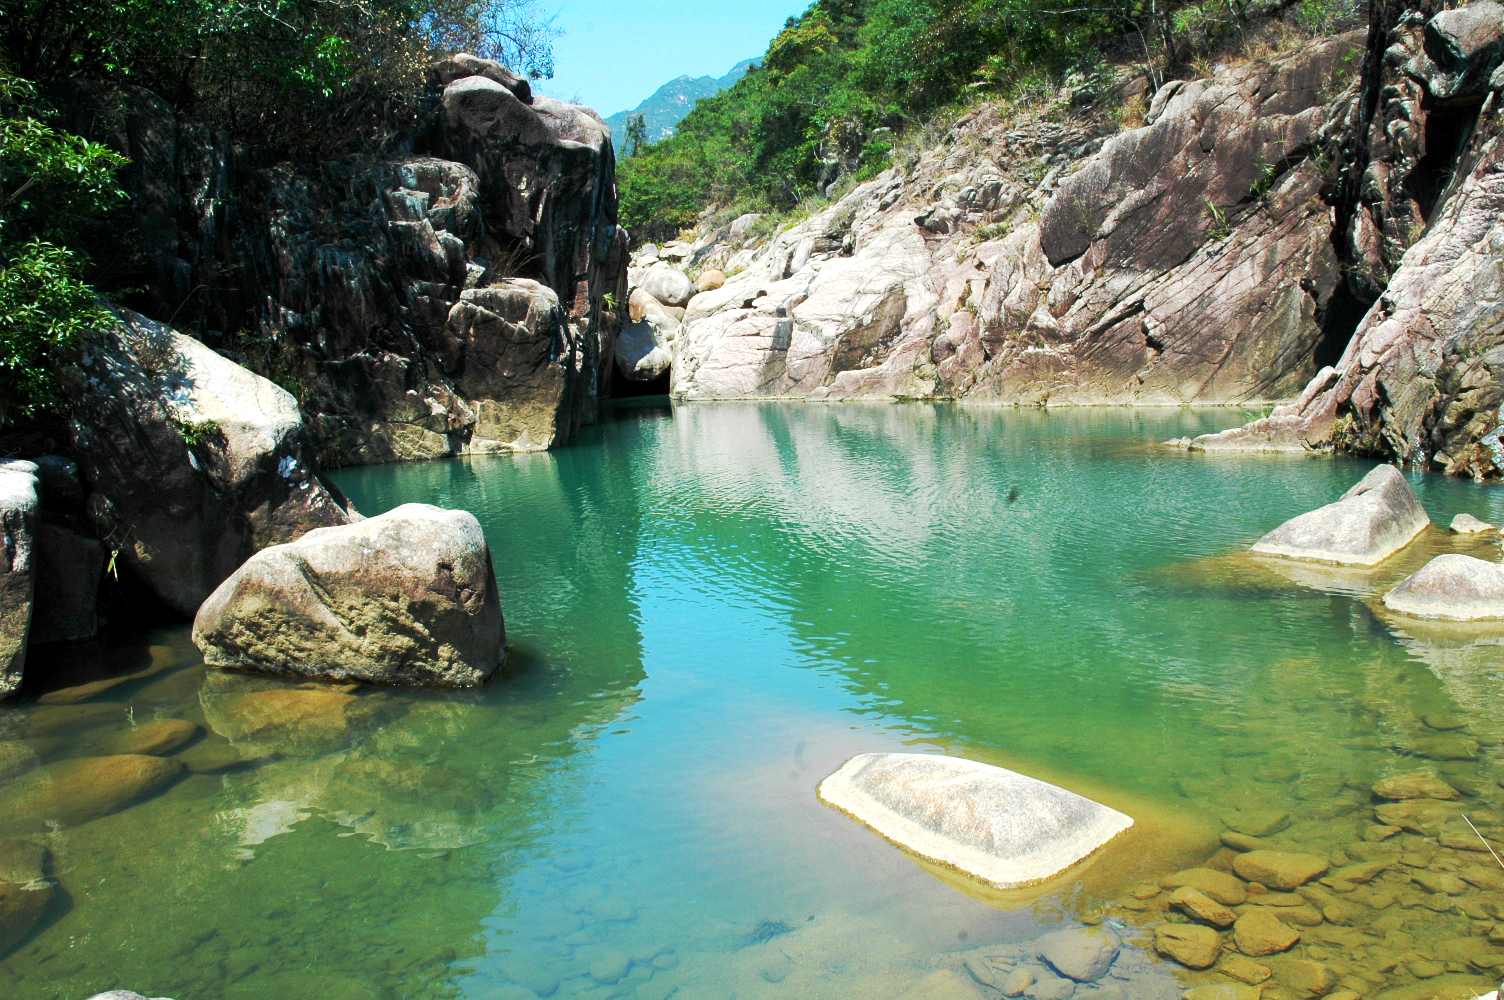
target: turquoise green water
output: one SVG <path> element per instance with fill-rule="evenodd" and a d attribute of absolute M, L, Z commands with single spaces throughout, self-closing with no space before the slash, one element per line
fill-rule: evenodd
<path fill-rule="evenodd" d="M 1108 915 L 1132 937 L 1136 911 L 1118 908 L 1128 881 L 1163 875 L 1173 861 L 1149 851 L 1098 883 L 1069 880 L 1029 900 L 978 899 L 817 802 L 815 784 L 853 752 L 914 746 L 1001 761 L 1215 832 L 1240 808 L 1289 813 L 1281 844 L 1339 853 L 1373 820 L 1366 789 L 1377 777 L 1428 763 L 1465 788 L 1486 831 L 1501 798 L 1491 699 L 1502 669 L 1492 638 L 1414 635 L 1371 610 L 1372 580 L 1291 580 L 1223 558 L 1289 516 L 1331 500 L 1367 470 L 1362 462 L 1184 456 L 1148 445 L 1240 422 L 1236 411 L 1021 411 L 919 406 L 725 405 L 625 407 L 559 453 L 346 470 L 337 481 L 367 514 L 413 500 L 472 510 L 486 526 L 502 591 L 512 658 L 506 675 L 474 695 L 360 692 L 327 738 L 307 742 L 291 729 L 251 732 L 236 699 L 258 683 L 205 677 L 183 629 L 107 656 L 154 672 L 79 707 L 20 706 L 0 726 L 46 761 L 73 756 L 90 742 L 56 732 L 110 734 L 158 717 L 202 722 L 207 734 L 184 754 L 235 753 L 252 763 L 224 773 L 193 773 L 146 802 L 79 826 L 31 831 L 52 849 L 60 893 L 44 925 L 0 963 L 0 997 L 78 997 L 116 985 L 172 997 L 897 996 L 958 951 Z M 1447 912 L 1418 905 L 1348 956 L 1479 933 L 1460 896 Z M 1437 524 L 1460 512 L 1504 521 L 1504 492 L 1419 476 L 1411 479 Z M 1429 717 L 1449 716 L 1484 744 L 1471 759 L 1437 762 L 1416 757 Z M 1175 995 L 1175 972 L 1140 948 L 1136 996 Z M 1415 982 L 1402 967 L 1380 975 L 1385 985 Z"/>

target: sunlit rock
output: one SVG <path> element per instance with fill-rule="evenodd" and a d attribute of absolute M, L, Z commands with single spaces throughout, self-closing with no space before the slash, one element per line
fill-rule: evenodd
<path fill-rule="evenodd" d="M 1493 532 L 1499 530 L 1496 526 L 1467 513 L 1463 513 L 1455 516 L 1450 524 L 1450 529 L 1453 533 L 1462 534 L 1469 534 Z"/>
<path fill-rule="evenodd" d="M 32 616 L 35 585 L 35 569 L 33 553 L 39 504 L 37 466 L 29 462 L 0 463 L 0 699 L 12 694 L 21 683 Z"/>
<path fill-rule="evenodd" d="M 1382 604 L 1390 610 L 1417 617 L 1469 621 L 1488 619 L 1504 619 L 1504 565 L 1460 554 L 1447 554 L 1436 557 L 1384 596 Z"/>
<path fill-rule="evenodd" d="M 1252 548 L 1253 553 L 1344 564 L 1373 565 L 1383 561 L 1407 545 L 1428 526 L 1430 521 L 1401 472 L 1392 465 L 1377 466 L 1337 501 L 1291 519 L 1264 536 Z"/>
<path fill-rule="evenodd" d="M 1099 849 L 1134 824 L 1130 817 L 1066 790 L 1002 768 L 942 755 L 884 753 L 857 755 L 821 783 L 818 796 L 914 854 L 950 866 L 1001 888 L 1025 885 L 1055 876 Z"/>
<path fill-rule="evenodd" d="M 474 515 L 420 504 L 410 504 L 355 524 L 310 532 L 295 542 L 265 549 L 246 562 L 202 605 L 194 625 L 194 639 L 209 666 L 291 676 L 415 686 L 462 687 L 480 685 L 496 671 L 504 656 L 504 627 L 489 547 Z"/>

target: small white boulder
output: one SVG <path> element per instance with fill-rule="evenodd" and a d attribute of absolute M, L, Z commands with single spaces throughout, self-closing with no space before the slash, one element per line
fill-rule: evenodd
<path fill-rule="evenodd" d="M 1464 621 L 1504 618 L 1504 565 L 1460 554 L 1444 554 L 1433 559 L 1384 596 L 1383 603 L 1390 610 L 1417 617 Z"/>
<path fill-rule="evenodd" d="M 1072 792 L 1006 769 L 940 754 L 869 753 L 855 756 L 822 782 L 817 793 L 823 801 L 848 814 L 913 854 L 936 861 L 1004 889 L 1046 880 L 1087 857 L 1134 824 L 1130 817 Z"/>
<path fill-rule="evenodd" d="M 1491 532 L 1498 530 L 1497 526 L 1484 521 L 1470 514 L 1464 513 L 1455 516 L 1450 524 L 1450 531 L 1457 534 L 1471 534 Z"/>
<path fill-rule="evenodd" d="M 1363 566 L 1376 565 L 1406 546 L 1429 525 L 1429 519 L 1402 473 L 1392 465 L 1377 466 L 1335 502 L 1293 518 L 1264 536 L 1252 548 L 1253 553 L 1297 559 Z"/>
<path fill-rule="evenodd" d="M 696 292 L 694 284 L 682 270 L 670 264 L 661 262 L 651 265 L 641 277 L 640 288 L 663 305 L 675 307 L 685 307 Z"/>

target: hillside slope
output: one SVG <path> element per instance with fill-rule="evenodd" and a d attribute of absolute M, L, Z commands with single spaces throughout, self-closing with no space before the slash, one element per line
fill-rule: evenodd
<path fill-rule="evenodd" d="M 742 61 L 721 77 L 681 75 L 660 87 L 634 108 L 610 115 L 604 120 L 611 131 L 615 146 L 619 150 L 625 150 L 626 128 L 630 117 L 639 114 L 644 115 L 647 142 L 652 144 L 672 136 L 676 127 L 693 109 L 698 101 L 726 90 L 742 78 L 759 61 L 755 58 Z"/>
<path fill-rule="evenodd" d="M 963 398 L 1014 403 L 1256 403 L 1305 395 L 1294 421 L 1302 433 L 1274 446 L 1360 451 L 1460 473 L 1498 475 L 1504 307 L 1497 289 L 1498 90 L 1504 85 L 1504 7 L 1484 0 L 1437 14 L 1375 5 L 1368 29 L 1315 41 L 1291 36 L 1280 53 L 1218 64 L 1209 77 L 1165 82 L 1153 95 L 1143 127 L 1123 129 L 1107 109 L 1066 88 L 1035 108 L 1002 102 L 968 113 L 909 162 L 879 174 L 793 227 L 761 240 L 750 220 L 708 231 L 688 246 L 664 248 L 703 279 L 669 340 L 672 391 L 678 398 Z M 634 312 L 655 268 L 650 248 L 634 273 Z M 1219 446 L 1270 447 L 1269 433 L 1219 438 Z"/>

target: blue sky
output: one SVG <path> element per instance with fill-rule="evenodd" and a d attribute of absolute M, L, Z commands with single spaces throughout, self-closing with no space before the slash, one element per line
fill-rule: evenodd
<path fill-rule="evenodd" d="M 555 45 L 555 77 L 538 85 L 543 93 L 566 100 L 579 99 L 605 116 L 635 106 L 660 86 L 678 76 L 722 75 L 739 61 L 760 55 L 788 17 L 804 12 L 812 0 L 703 0 L 693 5 L 680 0 L 543 0 L 542 10 L 557 10 L 557 24 L 564 32 Z"/>

